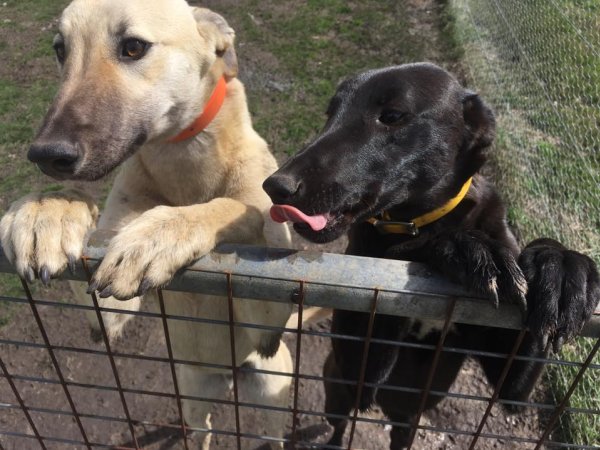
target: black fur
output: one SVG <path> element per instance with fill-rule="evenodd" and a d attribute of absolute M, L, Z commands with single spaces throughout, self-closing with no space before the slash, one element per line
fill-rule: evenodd
<path fill-rule="evenodd" d="M 477 173 L 483 165 L 495 134 L 494 114 L 476 94 L 466 90 L 447 72 L 431 64 L 413 64 L 366 72 L 342 83 L 331 101 L 326 124 L 321 134 L 263 184 L 275 204 L 289 204 L 311 215 L 329 213 L 327 228 L 317 233 L 304 224 L 294 224 L 297 232 L 315 242 L 328 242 L 349 230 L 348 254 L 410 260 L 429 264 L 451 279 L 495 302 L 516 302 L 526 314 L 526 322 L 530 329 L 520 349 L 520 354 L 545 357 L 550 341 L 556 348 L 579 332 L 600 297 L 600 284 L 596 267 L 590 259 L 548 239 L 531 242 L 522 253 L 506 222 L 506 209 L 492 185 Z M 423 388 L 434 352 L 375 343 L 370 346 L 365 379 L 367 383 L 386 383 L 413 388 Z M 471 176 L 475 177 L 467 196 L 450 214 L 421 229 L 419 236 L 381 235 L 366 219 L 387 209 L 395 220 L 407 221 L 447 203 Z M 509 354 L 518 333 L 511 330 L 457 324 L 447 336 L 446 345 Z M 359 402 L 362 411 L 377 403 L 393 421 L 413 423 L 421 395 L 366 386 Z M 333 350 L 324 367 L 325 377 L 358 380 L 363 343 L 334 338 Z M 436 344 L 440 331 L 418 335 L 419 324 L 403 318 L 377 315 L 373 333 L 376 338 Z M 503 399 L 526 400 L 543 369 L 543 364 L 518 361 L 511 368 L 500 395 Z M 327 382 L 326 413 L 348 416 L 354 405 L 355 387 Z M 463 363 L 464 355 L 443 352 L 431 388 L 436 391 L 447 391 Z M 369 314 L 335 310 L 332 332 L 364 337 Z M 495 385 L 501 373 L 504 359 L 479 357 L 489 382 Z M 398 449 L 406 446 L 410 429 L 393 427 L 391 448 Z M 329 443 L 340 446 L 347 420 L 330 419 L 335 431 Z M 426 407 L 431 408 L 442 398 L 430 395 Z"/>

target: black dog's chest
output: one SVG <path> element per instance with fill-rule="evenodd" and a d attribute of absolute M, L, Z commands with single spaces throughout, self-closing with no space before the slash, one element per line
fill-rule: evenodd
<path fill-rule="evenodd" d="M 412 340 L 420 342 L 433 340 L 436 341 L 438 340 L 445 321 L 432 320 L 411 319 L 406 338 L 408 340 Z M 453 326 L 452 326 L 450 332 L 456 331 Z"/>
<path fill-rule="evenodd" d="M 396 234 L 388 235 L 382 234 L 369 223 L 361 223 L 352 227 L 349 233 L 349 244 L 345 253 L 350 255 L 387 259 L 394 259 L 425 263 L 426 259 L 423 248 L 427 238 L 425 235 L 416 237 Z M 387 326 L 397 328 L 397 330 L 388 330 L 384 333 L 389 336 L 396 336 L 398 340 L 407 340 L 417 342 L 427 342 L 431 340 L 438 340 L 444 321 L 397 318 L 399 320 L 385 320 Z"/>
<path fill-rule="evenodd" d="M 423 248 L 427 240 L 427 236 L 423 235 L 415 237 L 401 234 L 382 234 L 372 225 L 366 222 L 354 225 L 348 233 L 349 243 L 345 253 L 351 255 L 387 259 L 394 259 L 417 262 L 424 262 Z"/>

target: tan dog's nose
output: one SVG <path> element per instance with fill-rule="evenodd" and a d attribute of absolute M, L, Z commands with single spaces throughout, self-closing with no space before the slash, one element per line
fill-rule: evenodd
<path fill-rule="evenodd" d="M 27 155 L 29 160 L 34 163 L 46 174 L 55 178 L 62 179 L 73 175 L 79 158 L 79 154 L 77 150 L 77 146 L 67 142 L 59 141 L 60 142 L 38 143 L 34 143 L 30 148 Z"/>

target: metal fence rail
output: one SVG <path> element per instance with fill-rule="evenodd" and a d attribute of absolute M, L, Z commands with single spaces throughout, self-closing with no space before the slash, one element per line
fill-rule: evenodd
<path fill-rule="evenodd" d="M 240 448 L 250 442 L 256 447 L 263 443 L 282 441 L 289 448 L 338 448 L 312 441 L 298 432 L 300 417 L 323 420 L 326 416 L 322 409 L 307 407 L 302 396 L 326 378 L 305 366 L 315 340 L 326 338 L 358 340 L 364 342 L 364 356 L 372 342 L 427 349 L 435 354 L 425 389 L 365 383 L 363 373 L 358 382 L 358 392 L 365 386 L 421 394 L 420 419 L 427 396 L 443 396 L 480 404 L 484 412 L 471 429 L 455 429 L 417 421 L 410 423 L 395 423 L 380 417 L 352 415 L 349 440 L 345 448 L 352 449 L 356 426 L 397 426 L 411 428 L 413 440 L 417 433 L 443 433 L 462 439 L 472 449 L 481 440 L 498 439 L 528 448 L 539 448 L 544 445 L 560 448 L 597 448 L 576 443 L 555 442 L 548 438 L 560 414 L 600 414 L 600 408 L 573 408 L 567 403 L 583 372 L 600 369 L 592 360 L 600 347 L 600 310 L 586 326 L 582 334 L 598 340 L 585 361 L 544 360 L 516 355 L 520 341 L 515 342 L 511 355 L 467 350 L 446 345 L 444 331 L 435 346 L 375 339 L 369 331 L 364 338 L 334 334 L 319 328 L 302 328 L 302 318 L 305 308 L 312 306 L 330 307 L 370 313 L 371 323 L 378 313 L 441 321 L 445 331 L 454 322 L 517 329 L 521 328 L 520 312 L 512 305 L 503 304 L 496 310 L 488 300 L 477 298 L 437 276 L 420 264 L 312 252 L 223 245 L 177 276 L 166 290 L 225 295 L 229 302 L 229 318 L 221 320 L 170 314 L 165 307 L 162 290 L 158 292 L 159 308 L 155 310 L 127 311 L 99 307 L 97 299 L 93 296 L 93 306 L 34 298 L 27 283 L 23 281 L 24 297 L 0 296 L 0 304 L 28 306 L 41 337 L 26 339 L 0 333 L 0 415 L 23 413 L 21 429 L 5 429 L 0 419 L 0 445 L 4 448 L 142 448 L 156 444 L 157 439 L 172 435 L 170 447 L 192 448 L 194 431 L 207 431 L 223 440 L 231 439 L 229 446 L 222 444 L 222 448 Z M 431 390 L 431 379 L 442 351 L 504 359 L 505 374 L 515 360 L 543 361 L 560 368 L 575 368 L 577 373 L 565 398 L 558 405 L 538 399 L 527 402 L 509 401 L 497 398 L 502 379 L 489 395 Z M 298 313 L 297 326 L 282 329 L 296 359 L 292 373 L 274 372 L 245 366 L 235 359 L 234 327 L 269 329 L 273 327 L 234 320 L 231 306 L 234 298 L 295 303 Z M 162 351 L 148 354 L 111 347 L 105 328 L 101 327 L 104 348 L 77 341 L 73 344 L 56 343 L 57 338 L 49 331 L 46 316 L 52 311 L 86 312 L 95 311 L 101 324 L 101 312 L 118 312 L 150 321 L 163 332 Z M 232 365 L 176 359 L 172 350 L 168 324 L 172 321 L 185 321 L 230 327 Z M 185 365 L 232 371 L 234 398 L 218 399 L 188 395 L 179 391 L 175 367 Z M 292 377 L 292 394 L 288 407 L 282 408 L 242 401 L 237 396 L 237 380 L 250 372 Z M 497 434 L 485 427 L 495 404 L 523 407 L 546 416 L 544 432 L 529 436 Z M 209 429 L 189 427 L 184 423 L 181 401 L 186 399 L 214 403 L 233 410 L 230 429 L 216 423 Z M 278 411 L 289 416 L 290 433 L 282 440 L 245 429 L 240 418 L 249 408 Z M 64 274 L 69 279 L 87 281 L 97 262 L 102 258 L 109 235 L 97 233 L 91 239 L 85 258 L 73 274 Z M 173 386 L 153 386 L 150 378 L 141 386 L 133 386 L 128 379 L 129 370 L 146 364 L 163 364 Z M 176 421 L 162 417 L 139 419 L 139 410 L 130 406 L 140 398 L 172 403 Z M 17 357 L 40 358 L 48 365 L 42 373 L 13 373 L 6 361 Z M 79 373 L 71 368 L 68 362 L 100 357 L 108 375 L 101 382 L 94 379 L 94 373 Z M 115 396 L 111 411 L 91 408 L 79 396 L 93 392 Z M 56 398 L 65 398 L 67 403 L 40 406 L 30 393 L 53 392 L 57 387 Z M 49 417 L 57 421 L 69 417 L 69 430 L 48 430 L 44 419 Z M 99 423 L 118 428 L 119 443 L 112 437 L 95 433 Z M 4 256 L 0 252 L 0 272 L 15 273 Z M 354 384 L 348 380 L 327 378 L 331 383 Z"/>

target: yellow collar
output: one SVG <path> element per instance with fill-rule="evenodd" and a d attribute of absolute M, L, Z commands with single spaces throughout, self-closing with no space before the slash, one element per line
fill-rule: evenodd
<path fill-rule="evenodd" d="M 466 181 L 457 195 L 442 206 L 425 214 L 413 219 L 409 222 L 402 222 L 392 221 L 388 211 L 382 212 L 382 219 L 371 218 L 366 221 L 370 223 L 382 234 L 407 234 L 416 237 L 419 233 L 419 228 L 425 226 L 438 220 L 456 208 L 465 197 L 472 183 L 472 177 Z"/>

